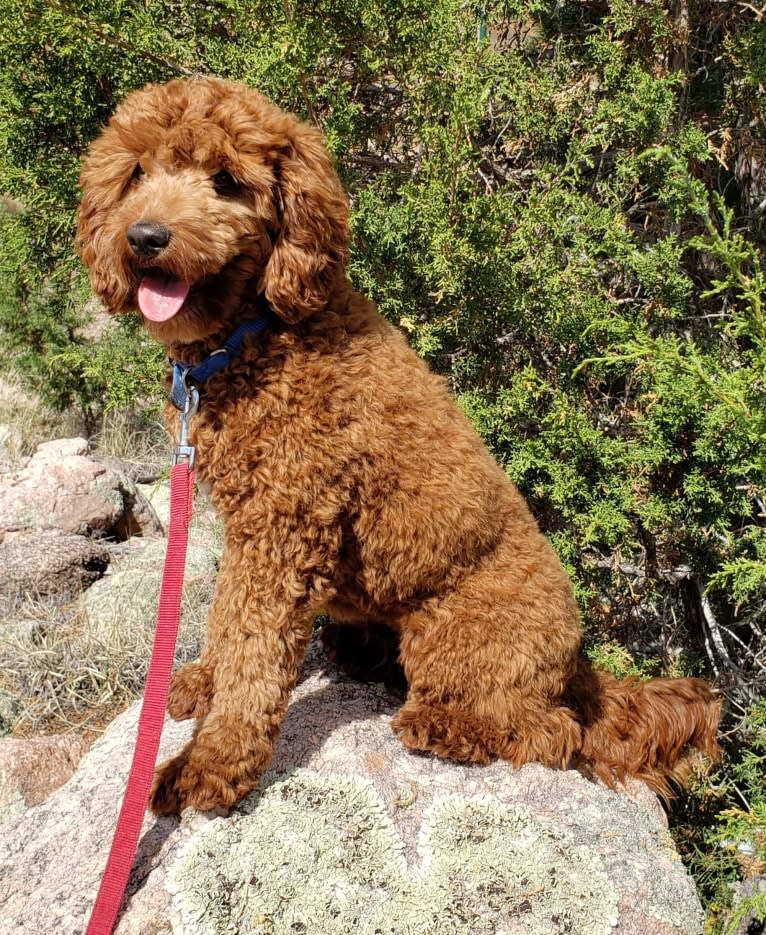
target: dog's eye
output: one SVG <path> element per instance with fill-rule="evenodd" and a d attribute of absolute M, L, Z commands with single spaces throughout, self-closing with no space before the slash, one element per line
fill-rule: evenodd
<path fill-rule="evenodd" d="M 134 182 L 139 181 L 144 174 L 144 171 L 139 163 L 137 163 L 132 172 L 131 177 L 131 181 Z"/>
<path fill-rule="evenodd" d="M 229 195 L 234 194 L 239 191 L 239 185 L 227 170 L 220 170 L 211 178 L 216 192 L 220 195 Z"/>

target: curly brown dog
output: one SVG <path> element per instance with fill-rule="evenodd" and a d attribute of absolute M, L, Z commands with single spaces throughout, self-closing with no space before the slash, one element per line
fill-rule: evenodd
<path fill-rule="evenodd" d="M 150 86 L 127 98 L 90 150 L 82 168 L 78 243 L 94 289 L 112 312 L 141 311 L 145 326 L 175 360 L 194 366 L 221 347 L 240 323 L 272 316 L 263 333 L 246 336 L 241 351 L 200 387 L 201 406 L 190 427 L 199 472 L 225 525 L 225 547 L 202 658 L 174 674 L 168 705 L 173 718 L 198 718 L 193 741 L 157 771 L 151 806 L 159 814 L 231 805 L 251 790 L 268 764 L 316 616 L 324 611 L 343 624 L 378 622 L 395 634 L 408 692 L 392 726 L 407 747 L 478 764 L 498 755 L 517 766 L 532 760 L 554 767 L 577 766 L 610 782 L 631 775 L 662 791 L 682 776 L 689 745 L 715 756 L 719 703 L 698 679 L 621 681 L 590 669 L 579 657 L 581 626 L 569 581 L 522 499 L 448 395 L 444 379 L 434 376 L 369 301 L 351 289 L 345 273 L 348 244 L 347 203 L 319 133 L 242 86 L 210 78 Z"/>

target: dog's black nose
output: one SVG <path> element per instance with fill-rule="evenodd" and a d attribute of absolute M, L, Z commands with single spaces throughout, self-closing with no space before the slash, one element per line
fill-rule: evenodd
<path fill-rule="evenodd" d="M 127 232 L 127 238 L 131 249 L 136 256 L 151 257 L 157 256 L 169 243 L 172 234 L 166 227 L 154 222 L 142 221 L 131 226 Z"/>

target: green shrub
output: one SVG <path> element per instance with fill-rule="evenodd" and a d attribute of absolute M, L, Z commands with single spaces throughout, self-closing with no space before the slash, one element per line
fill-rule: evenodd
<path fill-rule="evenodd" d="M 737 726 L 738 743 L 730 748 L 728 762 L 707 778 L 706 782 L 698 781 L 691 794 L 676 803 L 672 817 L 675 837 L 683 856 L 693 873 L 701 895 L 708 908 L 707 932 L 733 933 L 748 913 L 761 923 L 766 922 L 766 905 L 763 892 L 747 893 L 740 881 L 762 878 L 766 865 L 766 785 L 763 780 L 766 767 L 766 701 L 760 699 L 749 707 Z M 732 897 L 736 890 L 740 891 L 736 906 L 731 908 Z M 756 924 L 747 931 L 760 931 Z"/>

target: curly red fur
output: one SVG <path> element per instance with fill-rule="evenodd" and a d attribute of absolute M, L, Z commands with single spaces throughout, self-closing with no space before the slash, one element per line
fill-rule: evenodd
<path fill-rule="evenodd" d="M 591 670 L 579 658 L 581 627 L 570 583 L 522 499 L 449 397 L 444 380 L 432 374 L 403 339 L 345 279 L 348 236 L 346 199 L 316 130 L 279 111 L 250 89 L 213 78 L 149 87 L 127 98 L 84 160 L 78 236 L 93 288 L 113 312 L 134 311 L 141 277 L 156 269 L 192 285 L 181 309 L 167 321 L 144 320 L 149 331 L 175 358 L 194 363 L 221 344 L 237 323 L 268 308 L 284 322 L 249 340 L 242 355 L 203 386 L 200 411 L 190 426 L 199 472 L 225 524 L 225 546 L 202 659 L 175 673 L 168 707 L 174 718 L 198 717 L 194 739 L 179 756 L 159 768 L 151 804 L 158 813 L 230 805 L 252 788 L 268 763 L 316 615 L 327 611 L 339 622 L 375 621 L 395 638 L 408 694 L 392 726 L 408 747 L 472 763 L 503 756 L 517 766 L 532 759 L 554 767 L 578 766 L 610 782 L 634 774 L 661 790 L 682 774 L 689 744 L 714 756 L 718 704 L 707 685 L 695 680 L 619 681 Z M 137 257 L 126 239 L 131 224 L 162 224 L 171 239 L 155 257 Z M 214 182 L 221 169 L 229 173 L 234 185 L 222 193 Z"/>

